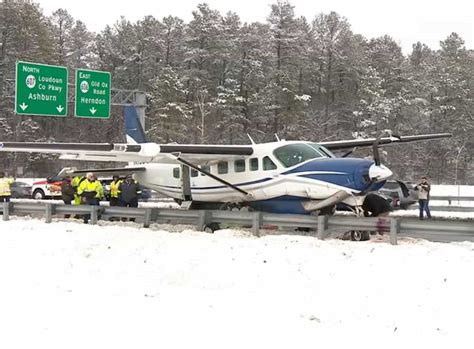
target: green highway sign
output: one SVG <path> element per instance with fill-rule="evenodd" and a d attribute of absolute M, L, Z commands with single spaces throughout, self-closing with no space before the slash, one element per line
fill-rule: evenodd
<path fill-rule="evenodd" d="M 68 73 L 66 67 L 48 65 L 18 61 L 16 65 L 15 110 L 16 114 L 27 115 L 67 116 L 67 93 Z"/>
<path fill-rule="evenodd" d="M 110 118 L 110 104 L 111 82 L 111 76 L 109 72 L 98 71 L 82 69 L 77 69 L 76 74 L 75 112 L 75 116 L 79 117 L 102 118 Z"/>

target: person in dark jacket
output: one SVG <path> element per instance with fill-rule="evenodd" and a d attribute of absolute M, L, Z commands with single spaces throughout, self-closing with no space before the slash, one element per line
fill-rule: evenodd
<path fill-rule="evenodd" d="M 390 203 L 386 199 L 381 196 L 374 193 L 369 193 L 366 197 L 363 203 L 362 207 L 364 211 L 364 216 L 369 217 L 387 216 L 392 210 Z"/>
<path fill-rule="evenodd" d="M 364 200 L 362 207 L 364 211 L 364 217 L 377 217 L 388 216 L 393 209 L 389 202 L 383 197 L 375 193 L 369 193 Z M 385 234 L 381 231 L 377 232 L 381 235 Z"/>
<path fill-rule="evenodd" d="M 61 195 L 63 202 L 67 205 L 71 205 L 71 203 L 74 199 L 75 192 L 75 188 L 72 186 L 71 179 L 70 177 L 65 177 L 62 182 L 61 185 Z M 66 213 L 65 218 L 69 218 L 70 216 L 71 215 L 67 214 Z"/>
<path fill-rule="evenodd" d="M 137 181 L 134 180 L 131 175 L 127 175 L 125 179 L 119 186 L 118 190 L 120 194 L 120 205 L 124 207 L 138 207 L 138 198 L 141 193 L 141 188 Z M 131 221 L 135 221 L 132 218 Z"/>

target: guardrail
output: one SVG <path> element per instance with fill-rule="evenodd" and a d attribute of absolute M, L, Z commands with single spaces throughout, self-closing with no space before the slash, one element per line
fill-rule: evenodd
<path fill-rule="evenodd" d="M 430 204 L 429 209 L 430 207 L 430 211 L 435 212 L 443 211 L 450 212 L 474 212 L 474 206 L 460 206 L 452 205 L 448 206 L 444 205 L 443 206 Z M 419 208 L 418 204 L 409 207 L 413 207 L 413 209 L 419 209 Z"/>
<path fill-rule="evenodd" d="M 436 195 L 432 195 L 431 197 L 430 195 L 430 200 L 436 200 L 443 201 L 443 200 L 451 202 L 452 201 L 474 201 L 474 196 L 446 196 Z"/>
<path fill-rule="evenodd" d="M 276 214 L 258 212 L 236 211 L 191 210 L 152 208 L 134 208 L 80 205 L 76 206 L 39 202 L 27 203 L 19 202 L 1 203 L 0 208 L 4 221 L 9 220 L 10 215 L 37 215 L 44 216 L 47 223 L 52 222 L 53 216 L 62 215 L 78 215 L 91 214 L 90 224 L 97 224 L 99 218 L 107 219 L 113 217 L 133 218 L 143 223 L 144 227 L 149 227 L 151 223 L 157 223 L 186 224 L 195 225 L 198 230 L 215 230 L 218 224 L 227 224 L 250 228 L 253 235 L 260 236 L 261 229 L 270 226 L 293 229 L 298 228 L 313 230 L 313 234 L 323 240 L 334 232 L 361 231 L 374 231 L 390 233 L 390 243 L 397 244 L 398 235 L 424 238 L 436 241 L 461 241 L 465 240 L 474 241 L 474 222 L 442 221 L 420 221 L 416 219 L 404 219 L 384 217 L 368 218 L 345 216 L 323 216 Z"/>

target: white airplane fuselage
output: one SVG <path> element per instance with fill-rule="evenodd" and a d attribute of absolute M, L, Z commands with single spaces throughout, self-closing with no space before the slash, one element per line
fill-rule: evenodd
<path fill-rule="evenodd" d="M 355 158 L 337 158 L 328 150 L 314 143 L 299 141 L 280 141 L 253 145 L 253 154 L 248 156 L 231 157 L 226 161 L 214 161 L 200 167 L 248 193 L 247 195 L 206 175 L 195 170 L 191 170 L 190 187 L 193 202 L 220 203 L 243 203 L 264 211 L 292 213 L 309 213 L 303 207 L 301 203 L 312 200 L 323 200 L 341 191 L 352 194 L 342 201 L 347 204 L 353 206 L 361 205 L 365 195 L 359 195 L 369 188 L 374 191 L 376 186 L 381 187 L 386 179 L 392 175 L 391 171 L 382 165 L 377 165 L 371 160 Z M 143 185 L 175 199 L 183 200 L 183 179 L 179 164 L 169 164 L 147 163 L 145 172 L 137 172 L 134 177 Z"/>

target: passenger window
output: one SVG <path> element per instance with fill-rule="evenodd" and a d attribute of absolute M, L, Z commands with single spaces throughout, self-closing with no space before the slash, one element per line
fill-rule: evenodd
<path fill-rule="evenodd" d="M 210 171 L 210 166 L 208 165 L 202 165 L 201 168 L 204 171 L 210 173 L 211 169 Z M 207 175 L 201 172 L 201 176 L 205 176 Z"/>
<path fill-rule="evenodd" d="M 263 170 L 273 170 L 277 168 L 277 167 L 273 161 L 267 156 L 266 155 L 263 159 Z"/>
<path fill-rule="evenodd" d="M 250 171 L 257 171 L 259 168 L 258 162 L 258 158 L 251 158 L 250 161 Z"/>
<path fill-rule="evenodd" d="M 191 169 L 191 177 L 197 177 L 199 172 L 197 170 L 193 169 Z"/>
<path fill-rule="evenodd" d="M 228 162 L 218 162 L 217 166 L 218 168 L 218 174 L 224 174 L 228 173 Z"/>
<path fill-rule="evenodd" d="M 238 159 L 240 160 L 235 160 L 234 165 L 234 172 L 244 172 L 245 170 L 245 160 L 243 159 Z"/>
<path fill-rule="evenodd" d="M 180 178 L 180 169 L 179 167 L 175 167 L 174 169 L 173 167 L 173 177 L 176 178 Z"/>

